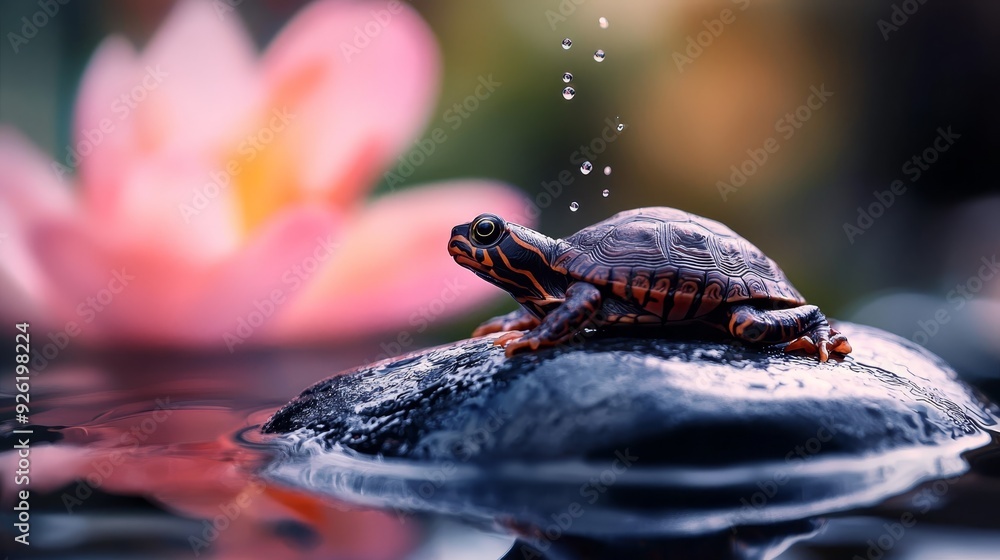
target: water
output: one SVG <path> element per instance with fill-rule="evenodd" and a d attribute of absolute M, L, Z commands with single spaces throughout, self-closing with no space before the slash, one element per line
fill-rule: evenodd
<path fill-rule="evenodd" d="M 568 83 L 572 81 L 573 79 L 573 74 L 569 72 L 565 72 L 562 76 L 562 80 L 564 83 Z"/>
<path fill-rule="evenodd" d="M 606 54 L 603 50 L 599 49 L 594 53 L 594 60 L 598 62 L 602 62 L 605 58 Z"/>
<path fill-rule="evenodd" d="M 605 166 L 604 170 L 604 174 L 607 176 L 611 174 L 612 170 L 611 166 Z"/>
<path fill-rule="evenodd" d="M 602 192 L 602 196 L 606 198 L 609 196 L 610 192 L 610 190 L 608 189 L 604 189 Z"/>
<path fill-rule="evenodd" d="M 268 470 L 289 444 L 258 433 L 258 426 L 305 387 L 344 368 L 370 361 L 383 351 L 373 341 L 329 350 L 292 350 L 244 354 L 122 353 L 62 359 L 31 374 L 31 445 L 31 548 L 14 558 L 179 558 L 220 558 L 225 560 L 343 558 L 385 559 L 495 560 L 504 542 L 491 537 L 492 548 L 481 547 L 482 534 L 461 524 L 442 532 L 412 516 L 401 517 L 391 508 L 382 513 L 348 504 L 332 493 L 373 490 L 381 477 L 414 481 L 414 493 L 441 473 L 356 457 L 329 457 L 331 469 L 288 469 L 281 472 L 296 481 L 288 485 L 270 478 Z M 988 521 L 1000 497 L 1000 467 L 993 470 L 955 479 L 940 491 L 930 482 L 901 499 L 831 523 L 832 529 L 800 546 L 841 551 L 835 558 L 865 556 L 866 540 L 881 537 L 884 523 L 898 521 L 901 510 L 920 503 L 920 492 L 929 492 L 934 506 L 882 560 L 898 559 L 905 545 L 932 542 L 939 547 L 979 546 L 995 551 L 997 523 Z M 9 528 L 14 453 L 11 449 L 13 404 L 5 398 L 0 417 L 0 433 L 7 439 L 0 453 L 4 525 Z M 552 475 L 545 489 L 564 489 L 578 498 L 579 487 L 570 477 L 601 475 L 596 471 L 529 472 L 499 472 L 488 479 L 497 484 Z M 435 491 L 435 500 L 483 480 L 460 463 L 447 484 Z M 609 500 L 600 500 L 583 521 L 601 524 L 598 514 L 616 515 Z M 14 392 L 9 367 L 0 378 L 0 389 L 6 396 Z M 435 544 L 449 543 L 452 555 L 421 555 Z M 975 538 L 975 527 L 993 527 L 994 539 Z M 661 482 L 669 486 L 691 483 L 692 478 L 666 477 Z M 370 500 L 382 500 L 391 487 L 367 494 Z M 854 548 L 844 556 L 845 542 Z"/>
<path fill-rule="evenodd" d="M 573 43 L 571 39 L 569 38 L 564 38 L 561 43 L 563 49 L 566 50 L 570 49 Z"/>
<path fill-rule="evenodd" d="M 295 559 L 354 557 L 389 560 L 404 557 L 421 536 L 418 524 L 401 525 L 392 515 L 358 511 L 327 497 L 274 484 L 256 475 L 270 457 L 271 446 L 257 428 L 273 411 L 311 383 L 382 352 L 371 342 L 363 351 L 347 348 L 329 352 L 296 351 L 259 353 L 247 356 L 166 354 L 97 356 L 52 364 L 32 369 L 30 423 L 26 426 L 13 426 L 13 404 L 6 398 L 0 408 L 0 434 L 8 439 L 0 450 L 0 467 L 4 475 L 0 518 L 7 529 L 13 486 L 14 459 L 11 428 L 30 428 L 30 546 L 14 558 L 194 558 L 197 552 L 201 557 L 232 559 L 276 558 Z M 13 393 L 13 376 L 8 369 L 0 379 L 0 388 L 6 396 Z"/>
<path fill-rule="evenodd" d="M 581 164 L 580 169 L 581 173 L 585 175 L 589 175 L 593 168 L 593 164 L 589 161 L 586 161 Z"/>
<path fill-rule="evenodd" d="M 620 132 L 624 130 L 625 125 L 621 123 L 619 123 L 616 128 Z"/>
<path fill-rule="evenodd" d="M 597 500 L 586 508 L 587 515 L 577 520 L 574 529 L 591 535 L 640 538 L 701 536 L 730 528 L 730 524 L 752 525 L 799 519 L 872 502 L 872 496 L 903 493 L 913 485 L 900 487 L 897 480 L 932 464 L 935 459 L 942 459 L 942 478 L 936 491 L 933 483 L 919 486 L 903 500 L 918 504 L 926 489 L 942 498 L 957 486 L 973 492 L 976 482 L 960 478 L 966 467 L 953 455 L 965 448 L 956 444 L 939 449 L 939 457 L 908 451 L 880 457 L 883 467 L 846 460 L 834 465 L 815 460 L 792 469 L 787 463 L 711 469 L 689 468 L 639 468 L 618 475 L 613 483 L 617 500 Z M 581 488 L 605 474 L 609 463 L 568 460 L 529 465 L 511 465 L 491 472 L 477 465 L 459 462 L 451 464 L 442 476 L 442 466 L 389 458 L 376 460 L 343 448 L 325 449 L 316 439 L 290 437 L 280 460 L 269 467 L 267 476 L 366 506 L 433 512 L 443 515 L 456 515 L 488 527 L 493 512 L 513 508 L 512 504 L 529 504 L 548 513 L 563 511 L 566 505 L 580 500 Z M 793 486 L 805 488 L 800 502 L 771 504 L 764 493 L 774 476 L 781 480 L 782 489 Z M 706 508 L 695 497 L 707 488 L 715 494 L 732 494 L 731 499 L 723 500 L 729 507 Z M 993 480 L 986 485 L 993 496 L 1000 495 L 1000 482 Z M 989 511 L 989 503 L 979 502 L 977 509 Z M 741 500 L 754 501 L 751 507 L 745 507 Z M 636 507 L 638 511 L 627 511 L 628 504 Z M 943 506 L 943 498 L 933 504 Z"/>
<path fill-rule="evenodd" d="M 573 99 L 576 93 L 575 88 L 568 86 L 562 90 L 562 96 L 567 100 Z"/>
<path fill-rule="evenodd" d="M 576 212 L 579 208 L 580 206 L 578 202 L 574 201 L 569 205 L 569 209 L 573 212 Z"/>
<path fill-rule="evenodd" d="M 602 16 L 598 20 L 600 28 L 605 29 L 609 28 L 609 22 L 607 18 Z"/>

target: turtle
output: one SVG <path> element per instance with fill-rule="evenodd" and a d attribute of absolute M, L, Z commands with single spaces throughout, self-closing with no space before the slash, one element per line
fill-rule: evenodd
<path fill-rule="evenodd" d="M 669 207 L 647 207 L 620 212 L 563 239 L 555 239 L 487 212 L 452 229 L 448 249 L 455 262 L 509 293 L 521 306 L 515 311 L 486 321 L 472 333 L 476 337 L 510 330 L 495 340 L 508 357 L 565 343 L 587 328 L 626 328 L 666 333 L 680 329 L 715 332 L 753 345 L 784 345 L 785 352 L 802 351 L 826 362 L 831 354 L 847 355 L 852 349 L 846 337 L 833 328 L 818 307 L 807 303 L 776 263 L 751 243 L 718 221 Z"/>

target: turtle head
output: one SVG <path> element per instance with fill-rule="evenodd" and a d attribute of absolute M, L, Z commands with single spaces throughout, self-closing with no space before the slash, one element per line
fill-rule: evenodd
<path fill-rule="evenodd" d="M 481 214 L 472 221 L 453 228 L 448 248 L 450 254 L 458 264 L 474 272 L 481 278 L 503 289 L 520 301 L 541 301 L 562 298 L 567 286 L 567 278 L 553 269 L 551 265 L 558 247 L 557 241 L 523 226 L 508 222 L 493 214 Z"/>

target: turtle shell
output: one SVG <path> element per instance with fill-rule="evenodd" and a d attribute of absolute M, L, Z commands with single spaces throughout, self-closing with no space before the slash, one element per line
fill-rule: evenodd
<path fill-rule="evenodd" d="M 632 304 L 664 321 L 678 321 L 703 317 L 725 303 L 753 300 L 768 308 L 784 308 L 802 305 L 806 301 L 787 279 L 777 264 L 755 246 L 719 222 L 672 208 L 653 207 L 621 212 L 606 220 L 584 229 L 565 239 L 572 247 L 555 260 L 553 267 L 576 280 L 591 283 L 621 300 Z"/>

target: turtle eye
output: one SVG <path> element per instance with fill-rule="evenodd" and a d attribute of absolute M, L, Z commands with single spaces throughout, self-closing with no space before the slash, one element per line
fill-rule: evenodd
<path fill-rule="evenodd" d="M 496 243 L 502 235 L 505 229 L 505 225 L 502 219 L 496 216 L 489 214 L 484 214 L 475 219 L 470 228 L 470 236 L 471 240 L 475 245 L 482 246 L 487 246 Z"/>

